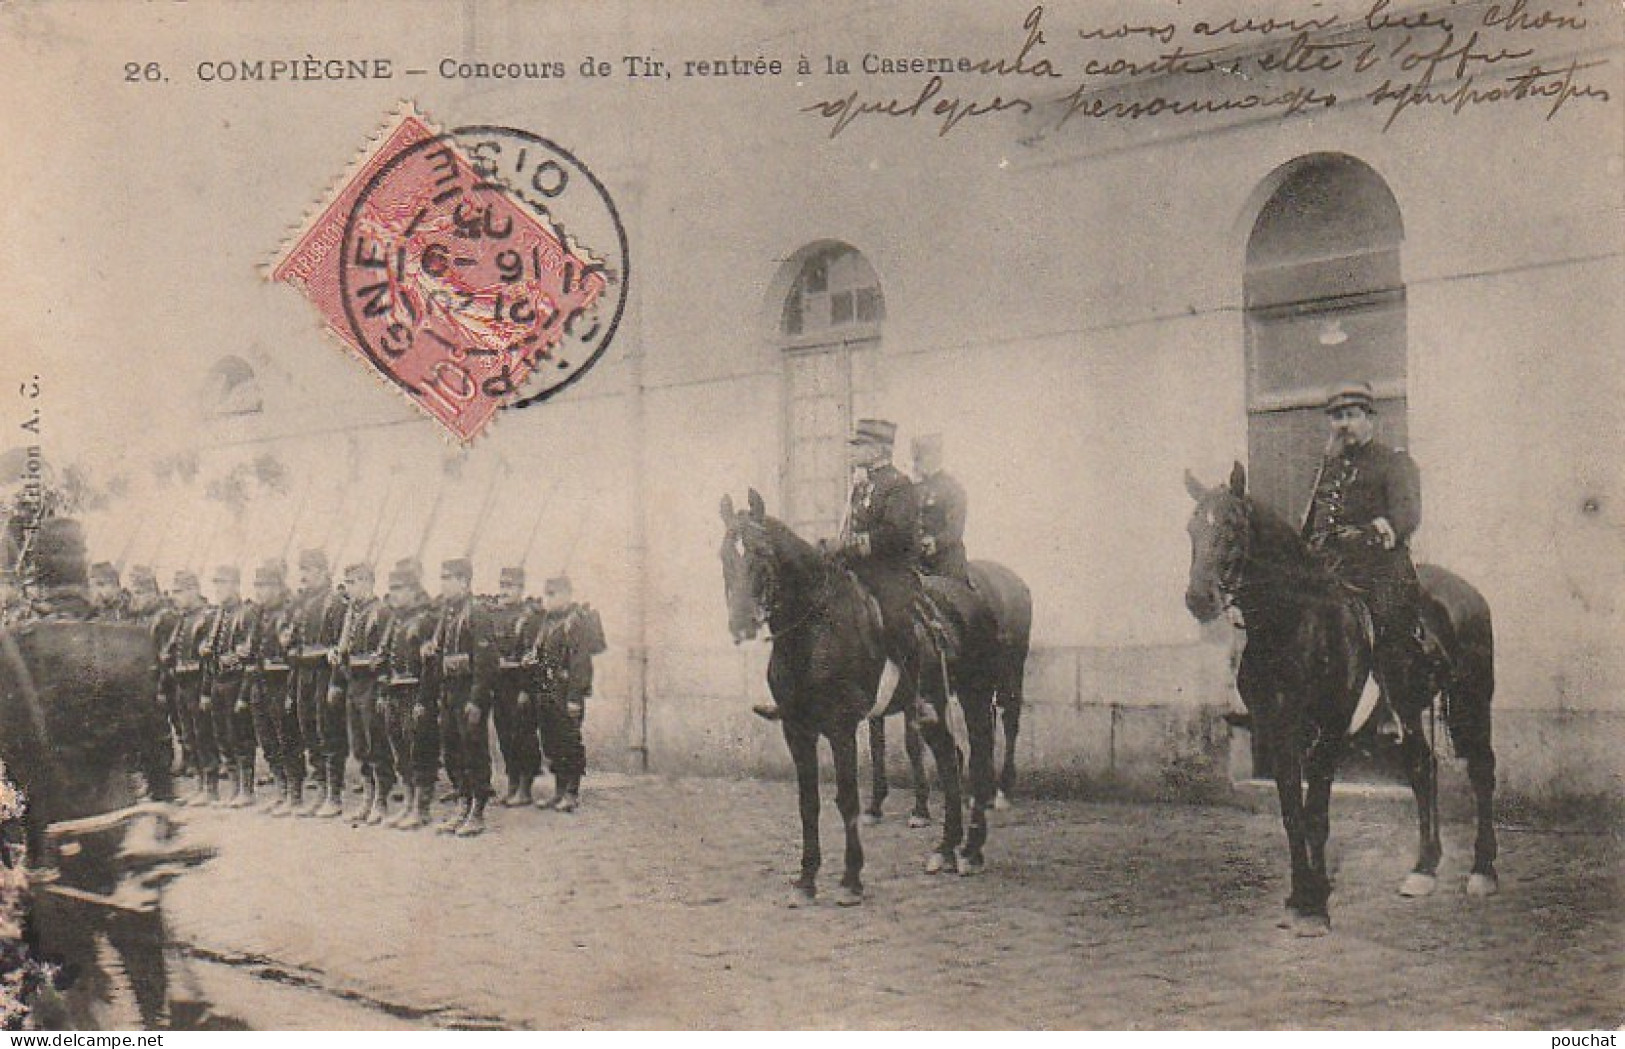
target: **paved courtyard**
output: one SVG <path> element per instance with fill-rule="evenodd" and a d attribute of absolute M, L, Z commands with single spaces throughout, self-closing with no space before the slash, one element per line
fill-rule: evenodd
<path fill-rule="evenodd" d="M 1625 850 L 1619 835 L 1503 827 L 1500 896 L 1478 901 L 1462 894 L 1471 828 L 1449 823 L 1438 895 L 1407 901 L 1393 891 L 1411 861 L 1415 829 L 1407 808 L 1389 799 L 1339 796 L 1333 800 L 1334 932 L 1324 939 L 1299 939 L 1275 927 L 1285 893 L 1285 842 L 1271 803 L 1245 809 L 1026 800 L 995 816 L 985 875 L 926 877 L 921 866 L 938 830 L 905 828 L 906 798 L 894 795 L 888 821 L 865 830 L 867 902 L 861 907 L 786 908 L 800 843 L 793 786 L 783 782 L 602 776 L 589 780 L 586 807 L 576 815 L 497 809 L 485 837 L 468 840 L 221 810 L 184 810 L 190 833 L 220 845 L 221 856 L 169 890 L 171 921 L 210 995 L 253 1026 L 489 1026 L 523 1028 L 1597 1028 L 1625 1023 Z M 824 887 L 832 898 L 841 863 L 837 815 L 826 783 Z"/>

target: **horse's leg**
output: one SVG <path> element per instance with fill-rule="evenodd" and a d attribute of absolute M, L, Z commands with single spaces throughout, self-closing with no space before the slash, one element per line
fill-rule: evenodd
<path fill-rule="evenodd" d="M 995 714 L 1002 722 L 1004 738 L 1003 760 L 998 779 L 994 807 L 1001 810 L 1009 807 L 1014 791 L 1017 776 L 1016 749 L 1022 710 L 1022 702 L 1019 695 L 1007 695 L 1001 692 Z"/>
<path fill-rule="evenodd" d="M 910 765 L 914 789 L 914 807 L 908 821 L 909 828 L 917 828 L 928 826 L 930 821 L 930 783 L 926 773 L 924 757 L 925 749 L 913 713 L 906 710 L 904 716 L 905 748 Z"/>
<path fill-rule="evenodd" d="M 1313 913 L 1313 895 L 1310 889 L 1308 874 L 1309 870 L 1305 829 L 1302 772 L 1302 749 L 1295 716 L 1281 710 L 1284 704 L 1278 696 L 1277 707 L 1270 718 L 1271 736 L 1270 744 L 1282 821 L 1288 839 L 1291 864 L 1291 891 L 1286 902 L 1288 913 L 1287 927 L 1293 927 L 1303 918 Z"/>
<path fill-rule="evenodd" d="M 871 764 L 872 789 L 870 804 L 863 814 L 863 821 L 871 825 L 879 823 L 883 812 L 883 805 L 889 793 L 889 784 L 886 765 L 886 741 L 884 716 L 867 717 Z"/>
<path fill-rule="evenodd" d="M 1449 697 L 1450 725 L 1458 753 L 1466 760 L 1469 780 L 1474 794 L 1476 827 L 1473 865 L 1467 881 L 1467 893 L 1474 896 L 1488 896 L 1498 891 L 1498 877 L 1495 867 L 1498 850 L 1494 821 L 1495 817 L 1496 758 L 1492 746 L 1490 696 L 1487 689 L 1465 682 Z"/>
<path fill-rule="evenodd" d="M 985 865 L 983 849 L 988 836 L 987 810 L 991 807 L 995 786 L 993 754 L 994 740 L 992 713 L 993 705 L 991 688 L 979 686 L 967 690 L 962 704 L 969 737 L 970 822 L 967 840 L 958 864 L 959 874 L 964 875 L 979 873 Z"/>
<path fill-rule="evenodd" d="M 856 729 L 854 725 L 848 732 L 835 734 L 831 741 L 837 784 L 836 803 L 841 816 L 845 834 L 844 872 L 841 882 L 841 893 L 836 902 L 843 906 L 852 906 L 862 902 L 861 873 L 864 861 L 859 829 L 859 807 Z"/>
<path fill-rule="evenodd" d="M 938 706 L 938 717 L 934 724 L 922 725 L 920 729 L 923 741 L 932 750 L 944 796 L 944 816 L 942 836 L 937 850 L 928 858 L 926 871 L 933 874 L 955 865 L 957 849 L 963 838 L 963 807 L 960 774 L 960 752 L 948 728 L 945 706 L 940 700 L 932 699 Z"/>
<path fill-rule="evenodd" d="M 1436 873 L 1442 854 L 1437 807 L 1437 758 L 1424 732 L 1423 707 L 1407 696 L 1393 705 L 1403 731 L 1402 752 L 1418 812 L 1419 849 L 1416 864 L 1400 885 L 1399 894 L 1410 897 L 1427 896 L 1436 888 Z"/>
<path fill-rule="evenodd" d="M 819 832 L 820 805 L 817 754 L 818 735 L 814 728 L 785 721 L 783 730 L 796 770 L 800 814 L 803 836 L 801 874 L 794 884 L 791 907 L 809 902 L 815 898 L 817 876 L 821 863 Z"/>
<path fill-rule="evenodd" d="M 1306 913 L 1307 920 L 1299 924 L 1299 935 L 1312 935 L 1329 929 L 1329 898 L 1331 887 L 1327 871 L 1326 848 L 1329 835 L 1329 809 L 1331 790 L 1338 762 L 1347 742 L 1343 734 L 1327 734 L 1316 741 L 1305 760 L 1306 790 L 1303 817 L 1307 862 L 1308 907 Z"/>

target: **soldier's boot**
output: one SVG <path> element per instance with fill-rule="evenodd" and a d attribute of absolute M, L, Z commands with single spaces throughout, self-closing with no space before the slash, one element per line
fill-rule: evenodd
<path fill-rule="evenodd" d="M 323 794 L 323 799 L 313 815 L 319 818 L 335 818 L 341 816 L 343 811 L 342 781 L 330 778 Z"/>
<path fill-rule="evenodd" d="M 207 774 L 200 769 L 196 774 L 195 788 L 180 804 L 189 807 L 198 807 L 208 804 L 207 787 Z"/>
<path fill-rule="evenodd" d="M 364 825 L 370 822 L 373 811 L 377 803 L 378 795 L 377 782 L 369 772 L 364 772 L 363 783 L 363 799 L 361 808 L 354 817 L 353 822 L 359 825 Z"/>
<path fill-rule="evenodd" d="M 431 817 L 430 809 L 433 802 L 433 788 L 420 788 L 413 792 L 413 805 L 407 809 L 403 819 L 398 825 L 400 830 L 415 830 L 430 825 Z"/>
<path fill-rule="evenodd" d="M 518 777 L 510 774 L 507 779 L 508 788 L 498 804 L 504 807 L 513 807 L 518 805 L 519 788 Z"/>
<path fill-rule="evenodd" d="M 239 763 L 238 770 L 238 785 L 230 805 L 235 808 L 247 808 L 253 806 L 256 800 L 256 786 L 254 770 L 251 764 Z"/>
<path fill-rule="evenodd" d="M 240 770 L 234 760 L 227 766 L 226 775 L 229 782 L 229 788 L 222 796 L 222 800 L 217 803 L 226 807 L 238 807 L 237 803 L 241 793 L 241 777 Z"/>
<path fill-rule="evenodd" d="M 436 832 L 442 834 L 455 834 L 471 813 L 474 799 L 470 796 L 464 795 L 458 799 L 458 805 L 453 814 L 449 816 L 436 826 Z"/>
<path fill-rule="evenodd" d="M 473 798 L 471 807 L 466 817 L 458 826 L 455 831 L 457 837 L 471 837 L 481 835 L 486 830 L 485 815 L 487 799 L 483 797 Z"/>
<path fill-rule="evenodd" d="M 561 795 L 554 806 L 557 812 L 568 813 L 576 811 L 580 805 L 579 791 L 581 778 L 578 774 L 565 777 Z"/>
<path fill-rule="evenodd" d="M 280 815 L 281 811 L 286 808 L 288 795 L 288 779 L 285 772 L 279 769 L 273 769 L 276 791 L 275 796 L 269 800 L 262 810 L 265 814 L 273 816 Z"/>
<path fill-rule="evenodd" d="M 285 806 L 279 811 L 274 814 L 279 817 L 292 817 L 297 816 L 304 804 L 303 791 L 303 780 L 298 778 L 290 778 L 287 797 Z"/>
<path fill-rule="evenodd" d="M 417 790 L 410 783 L 406 783 L 402 809 L 385 824 L 392 828 L 403 828 L 406 822 L 412 815 L 416 807 Z"/>
<path fill-rule="evenodd" d="M 325 780 L 318 780 L 313 785 L 310 800 L 296 811 L 295 816 L 302 818 L 314 818 L 327 800 L 327 786 Z"/>
<path fill-rule="evenodd" d="M 532 776 L 523 776 L 518 786 L 512 804 L 517 807 L 521 806 L 528 807 L 535 803 L 532 790 Z"/>
<path fill-rule="evenodd" d="M 376 826 L 383 825 L 389 817 L 388 806 L 392 785 L 387 785 L 375 779 L 371 785 L 372 789 L 371 807 L 364 822 L 369 826 Z"/>

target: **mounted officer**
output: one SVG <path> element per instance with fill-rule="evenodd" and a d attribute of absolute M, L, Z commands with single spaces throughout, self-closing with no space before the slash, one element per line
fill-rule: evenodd
<path fill-rule="evenodd" d="M 861 419 L 850 441 L 853 465 L 863 473 L 852 488 L 846 524 L 837 550 L 880 605 L 888 661 L 895 666 L 897 675 L 896 695 L 907 697 L 920 724 L 934 723 L 937 713 L 926 701 L 919 686 L 918 607 L 925 597 L 918 568 L 920 557 L 920 505 L 917 487 L 891 463 L 897 425 L 887 420 Z"/>
<path fill-rule="evenodd" d="M 392 613 L 381 644 L 384 721 L 394 767 L 407 789 L 404 809 L 386 825 L 405 830 L 415 830 L 428 824 L 439 765 L 439 736 L 435 668 L 425 654 L 438 625 L 429 596 L 422 586 L 420 565 L 414 558 L 399 560 L 389 574 L 387 599 Z"/>
<path fill-rule="evenodd" d="M 538 729 L 536 694 L 527 681 L 523 659 L 533 649 L 542 616 L 525 597 L 525 569 L 521 564 L 503 567 L 499 577 L 500 595 L 492 614 L 493 640 L 498 651 L 493 702 L 493 717 L 507 777 L 507 791 L 500 803 L 505 806 L 528 806 L 533 803 L 532 785 L 541 768 Z"/>
<path fill-rule="evenodd" d="M 1371 615 L 1374 631 L 1374 662 L 1379 681 L 1386 693 L 1421 653 L 1416 637 L 1420 589 L 1408 542 L 1422 520 L 1419 470 L 1410 456 L 1375 439 L 1375 398 L 1370 384 L 1358 382 L 1336 386 L 1324 405 L 1331 432 L 1301 533 L 1322 563 L 1362 597 Z"/>
<path fill-rule="evenodd" d="M 919 480 L 921 568 L 927 575 L 948 576 L 969 584 L 968 564 L 963 539 L 969 501 L 964 487 L 943 468 L 943 447 L 941 435 L 933 434 L 919 437 L 913 443 L 914 468 Z"/>

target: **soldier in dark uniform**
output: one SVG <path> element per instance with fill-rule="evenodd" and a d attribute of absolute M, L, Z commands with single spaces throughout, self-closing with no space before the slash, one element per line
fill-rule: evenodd
<path fill-rule="evenodd" d="M 294 669 L 294 694 L 298 724 L 315 789 L 307 807 L 300 810 L 298 816 L 337 817 L 342 813 L 344 768 L 347 757 L 345 714 L 342 702 L 330 703 L 329 690 L 332 667 L 328 657 L 343 628 L 344 598 L 333 588 L 326 554 L 310 548 L 299 555 L 300 592 L 295 606 L 292 657 Z M 292 764 L 295 796 L 302 795 L 304 766 L 302 761 Z"/>
<path fill-rule="evenodd" d="M 581 608 L 573 601 L 573 589 L 567 574 L 546 580 L 543 597 L 543 611 L 534 642 L 525 661 L 530 669 L 530 686 L 536 698 L 541 748 L 555 777 L 554 797 L 536 804 L 562 812 L 573 812 L 579 807 L 580 789 L 585 770 L 586 756 L 582 732 L 586 699 L 591 693 L 593 674 L 591 649 L 584 634 Z"/>
<path fill-rule="evenodd" d="M 492 793 L 490 753 L 488 741 L 491 679 L 495 668 L 489 613 L 474 601 L 471 593 L 472 567 L 467 557 L 444 561 L 441 574 L 442 595 L 435 633 L 424 654 L 433 662 L 439 685 L 440 730 L 443 762 L 459 798 L 458 810 L 437 827 L 437 831 L 469 838 L 485 831 L 484 811 Z"/>
<path fill-rule="evenodd" d="M 406 788 L 406 801 L 401 812 L 387 824 L 398 829 L 415 830 L 428 824 L 438 772 L 440 748 L 435 669 L 424 653 L 436 634 L 437 618 L 421 582 L 421 569 L 415 559 L 401 559 L 390 572 L 388 600 L 392 612 L 381 645 L 385 729 L 395 768 Z"/>
<path fill-rule="evenodd" d="M 504 806 L 527 806 L 533 803 L 532 785 L 541 768 L 536 702 L 522 661 L 533 648 L 542 617 L 524 596 L 525 574 L 523 566 L 505 566 L 500 573 L 500 597 L 492 615 L 493 639 L 498 653 L 493 695 L 493 719 L 507 776 L 507 791 L 501 802 Z"/>
<path fill-rule="evenodd" d="M 880 604 L 887 656 L 898 672 L 897 693 L 909 698 L 920 724 L 935 722 L 935 712 L 925 701 L 918 684 L 918 650 L 915 606 L 924 593 L 918 571 L 920 524 L 919 498 L 915 485 L 891 463 L 896 425 L 886 420 L 861 419 L 851 440 L 854 465 L 864 472 L 851 491 L 847 526 L 840 542 L 840 553 Z"/>
<path fill-rule="evenodd" d="M 243 789 L 236 732 L 241 716 L 236 708 L 243 692 L 243 657 L 239 649 L 247 640 L 246 607 L 241 598 L 239 569 L 234 565 L 220 565 L 212 575 L 218 602 L 211 608 L 199 654 L 204 666 L 205 683 L 200 703 L 198 755 L 209 803 L 220 804 L 219 784 L 220 770 L 224 768 L 234 787 L 229 801 L 240 808 Z M 247 789 L 252 793 L 253 744 L 251 736 L 246 742 L 250 783 Z"/>
<path fill-rule="evenodd" d="M 247 627 L 248 651 L 244 659 L 246 691 L 254 736 L 273 776 L 277 790 L 275 798 L 265 811 L 271 816 L 286 816 L 296 811 L 300 800 L 293 794 L 289 755 L 299 749 L 296 713 L 290 710 L 293 671 L 287 647 L 292 641 L 293 623 L 283 561 L 273 558 L 260 564 L 255 572 L 254 599 Z"/>
<path fill-rule="evenodd" d="M 340 639 L 334 653 L 334 681 L 330 689 L 343 692 L 352 755 L 356 761 L 364 783 L 364 804 L 355 821 L 360 824 L 380 825 L 388 814 L 388 801 L 396 779 L 379 690 L 382 662 L 381 651 L 394 612 L 374 594 L 375 580 L 372 564 L 358 561 L 345 569 L 345 585 L 348 601 Z"/>
<path fill-rule="evenodd" d="M 1368 383 L 1351 383 L 1334 388 L 1324 406 L 1332 431 L 1301 532 L 1316 555 L 1334 574 L 1362 596 L 1370 612 L 1375 633 L 1374 660 L 1379 682 L 1387 692 L 1420 654 L 1416 638 L 1420 589 L 1408 542 L 1422 520 L 1419 470 L 1409 455 L 1375 440 L 1374 395 Z"/>
<path fill-rule="evenodd" d="M 913 442 L 914 470 L 919 477 L 918 488 L 921 519 L 921 567 L 926 574 L 952 577 L 969 584 L 968 565 L 963 539 L 968 507 L 966 491 L 958 481 L 943 469 L 942 437 L 934 434 L 920 437 Z"/>
<path fill-rule="evenodd" d="M 209 618 L 196 573 L 181 568 L 174 575 L 171 598 L 175 613 L 174 624 L 160 651 L 160 663 L 173 685 L 176 705 L 188 738 L 192 741 L 193 769 L 198 779 L 195 792 L 187 799 L 187 804 L 198 805 L 208 803 L 207 785 L 209 768 L 200 751 L 201 719 L 200 702 L 204 683 L 204 666 L 200 651 L 207 637 Z"/>
<path fill-rule="evenodd" d="M 173 798 L 174 759 L 179 747 L 182 754 L 186 753 L 179 728 L 179 720 L 174 705 L 172 683 L 166 682 L 156 656 L 174 624 L 173 617 L 159 589 L 155 573 L 150 566 L 134 565 L 129 572 L 130 594 L 128 612 L 132 620 L 147 629 L 155 658 L 154 672 L 158 687 L 154 700 L 156 717 L 144 719 L 147 732 L 140 744 L 142 765 L 150 795 L 156 800 L 167 801 Z"/>
<path fill-rule="evenodd" d="M 129 618 L 128 605 L 128 595 L 122 591 L 118 568 L 110 562 L 95 562 L 89 568 L 89 599 L 96 619 L 110 621 L 123 621 Z"/>

